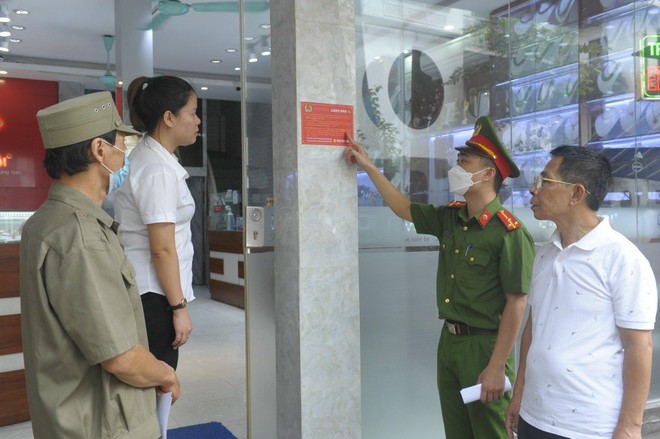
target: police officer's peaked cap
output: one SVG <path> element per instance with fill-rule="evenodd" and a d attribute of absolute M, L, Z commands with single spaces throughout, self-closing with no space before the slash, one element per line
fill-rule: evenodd
<path fill-rule="evenodd" d="M 482 116 L 476 120 L 474 132 L 471 138 L 466 141 L 466 146 L 456 147 L 455 149 L 459 151 L 476 154 L 490 158 L 495 164 L 503 179 L 510 177 L 516 178 L 520 175 L 520 171 L 501 141 L 490 119 L 486 116 Z"/>

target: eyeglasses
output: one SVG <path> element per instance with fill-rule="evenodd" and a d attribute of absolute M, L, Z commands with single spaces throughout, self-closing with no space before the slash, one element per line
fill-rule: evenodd
<path fill-rule="evenodd" d="M 544 181 L 555 183 L 575 186 L 576 185 L 580 183 L 572 183 L 564 181 L 556 180 L 543 177 L 539 175 L 539 176 L 534 177 L 534 178 L 532 186 L 538 191 L 540 191 L 542 187 Z M 586 193 L 591 196 L 591 193 L 585 188 Z"/>

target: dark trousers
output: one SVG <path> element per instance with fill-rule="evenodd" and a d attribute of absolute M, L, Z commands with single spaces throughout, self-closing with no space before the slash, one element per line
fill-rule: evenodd
<path fill-rule="evenodd" d="M 521 417 L 519 417 L 518 428 L 518 439 L 568 439 L 568 438 L 550 433 L 541 430 L 533 426 L 528 423 Z"/>
<path fill-rule="evenodd" d="M 147 331 L 150 352 L 157 358 L 165 362 L 175 369 L 177 368 L 179 351 L 173 348 L 172 343 L 175 338 L 175 332 L 173 322 L 173 312 L 170 308 L 165 296 L 154 293 L 146 293 L 141 296 Z"/>

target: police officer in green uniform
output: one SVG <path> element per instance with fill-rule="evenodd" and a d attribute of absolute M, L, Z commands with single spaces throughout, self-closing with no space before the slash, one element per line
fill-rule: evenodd
<path fill-rule="evenodd" d="M 179 397 L 179 382 L 173 369 L 149 353 L 141 300 L 136 287 L 135 274 L 117 235 L 118 224 L 100 208 L 114 175 L 123 168 L 125 161 L 124 134 L 139 134 L 122 123 L 109 92 L 100 92 L 68 100 L 38 112 L 37 117 L 46 153 L 44 164 L 49 175 L 54 179 L 45 202 L 26 223 L 22 231 L 20 255 L 20 277 L 23 345 L 28 396 L 34 437 L 38 439 L 116 438 L 133 439 L 154 439 L 162 436 L 156 414 L 156 392 L 172 392 L 173 401 Z"/>
<path fill-rule="evenodd" d="M 476 121 L 474 133 L 464 146 L 458 147 L 457 165 L 448 172 L 449 190 L 464 197 L 465 201 L 455 201 L 441 207 L 411 202 L 385 178 L 370 160 L 364 148 L 349 137 L 350 146 L 345 149 L 344 156 L 349 163 L 356 163 L 367 173 L 389 207 L 402 219 L 413 222 L 418 233 L 435 235 L 441 243 L 436 283 L 439 317 L 445 320 L 438 347 L 438 370 L 437 383 L 447 439 L 485 439 L 508 438 L 504 423 L 504 415 L 511 392 L 505 392 L 505 375 L 514 382 L 513 349 L 526 304 L 526 295 L 530 282 L 534 253 L 534 243 L 528 231 L 510 212 L 503 208 L 497 195 L 504 179 L 519 176 L 520 172 L 501 142 L 489 118 L 481 117 Z M 480 401 L 464 404 L 459 390 L 481 383 Z"/>

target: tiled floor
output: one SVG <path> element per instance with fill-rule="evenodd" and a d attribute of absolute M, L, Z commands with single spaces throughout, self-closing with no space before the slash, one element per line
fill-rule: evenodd
<path fill-rule="evenodd" d="M 170 415 L 169 428 L 215 421 L 223 423 L 239 439 L 247 439 L 246 412 L 245 332 L 244 310 L 211 300 L 208 291 L 205 287 L 195 287 L 196 300 L 188 304 L 193 322 L 193 334 L 186 346 L 181 349 L 178 372 L 182 387 L 182 396 L 172 408 Z M 0 428 L 0 439 L 32 439 L 31 423 L 28 422 Z"/>
<path fill-rule="evenodd" d="M 193 335 L 187 345 L 182 349 L 178 371 L 182 386 L 182 397 L 172 408 L 169 427 L 174 428 L 182 426 L 214 421 L 222 422 L 239 439 L 247 439 L 246 412 L 245 337 L 245 322 L 243 310 L 211 300 L 208 291 L 205 287 L 196 287 L 195 292 L 197 299 L 188 305 L 193 321 Z M 31 424 L 29 422 L 0 428 L 0 439 L 32 439 Z M 660 432 L 644 435 L 644 439 L 660 439 Z"/>

